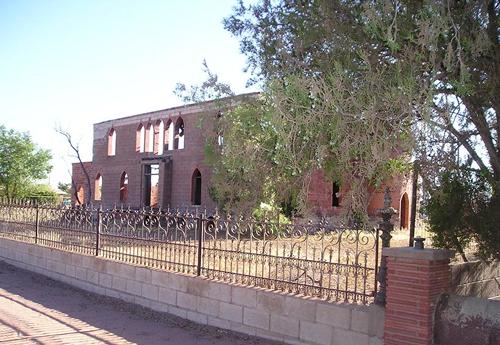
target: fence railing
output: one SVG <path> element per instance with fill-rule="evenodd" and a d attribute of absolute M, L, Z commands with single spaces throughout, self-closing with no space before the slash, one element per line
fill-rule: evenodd
<path fill-rule="evenodd" d="M 174 210 L 150 210 L 75 208 L 0 202 L 0 236 L 16 240 L 83 254 L 100 256 L 104 258 L 160 269 L 186 273 L 211 278 L 333 300 L 366 304 L 372 301 L 376 290 L 376 281 L 379 246 L 379 236 L 376 230 L 335 227 L 323 221 L 316 224 L 279 223 L 248 218 Z"/>

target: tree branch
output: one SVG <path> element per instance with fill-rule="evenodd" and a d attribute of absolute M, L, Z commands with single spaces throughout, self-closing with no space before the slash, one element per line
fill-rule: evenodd
<path fill-rule="evenodd" d="M 456 129 L 451 122 L 448 121 L 448 124 L 446 125 L 441 124 L 435 121 L 430 120 L 429 122 L 433 125 L 443 130 L 448 131 L 455 136 L 461 145 L 466 149 L 469 154 L 478 165 L 481 170 L 489 172 L 489 170 L 477 153 L 468 141 L 468 138 Z"/>
<path fill-rule="evenodd" d="M 87 203 L 91 201 L 92 200 L 92 196 L 91 181 L 89 174 L 81 158 L 78 146 L 75 146 L 73 142 L 72 141 L 71 134 L 60 127 L 56 127 L 55 131 L 65 137 L 70 147 L 75 153 L 81 167 L 83 171 L 87 181 L 88 193 L 89 198 Z"/>
<path fill-rule="evenodd" d="M 479 131 L 479 134 L 486 148 L 495 176 L 500 176 L 500 160 L 497 154 L 497 152 L 491 136 L 491 132 L 489 131 L 489 127 L 484 116 L 484 113 L 480 107 L 476 105 L 470 100 L 465 97 L 463 99 L 464 104 L 465 104 L 470 115 L 471 120 Z"/>

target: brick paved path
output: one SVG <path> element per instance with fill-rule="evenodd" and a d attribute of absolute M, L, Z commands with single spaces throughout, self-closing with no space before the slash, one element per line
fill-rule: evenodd
<path fill-rule="evenodd" d="M 36 274 L 13 267 L 0 261 L 0 345 L 29 344 L 47 345 L 52 344 L 86 344 L 138 344 L 153 345 L 157 344 L 200 345 L 261 345 L 277 343 L 197 324 L 110 298 L 91 294 Z"/>

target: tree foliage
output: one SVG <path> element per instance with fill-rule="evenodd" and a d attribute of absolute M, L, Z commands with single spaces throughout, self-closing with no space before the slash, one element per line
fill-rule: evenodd
<path fill-rule="evenodd" d="M 71 183 L 58 182 L 58 189 L 63 192 L 69 195 L 70 193 L 71 195 L 71 187 L 72 189 Z"/>
<path fill-rule="evenodd" d="M 239 39 L 253 77 L 250 82 L 259 83 L 265 92 L 249 106 L 241 106 L 223 115 L 215 129 L 224 134 L 224 146 L 207 145 L 207 157 L 215 157 L 214 194 L 220 199 L 242 204 L 255 204 L 265 197 L 279 200 L 286 196 L 303 200 L 307 196 L 308 178 L 315 169 L 322 168 L 330 179 L 351 185 L 350 195 L 344 196 L 345 208 L 353 214 L 366 211 L 368 185 L 376 185 L 385 178 L 408 167 L 409 157 L 417 160 L 423 179 L 426 196 L 438 206 L 447 204 L 437 199 L 448 186 L 446 171 L 462 171 L 458 176 L 465 187 L 469 186 L 464 171 L 484 183 L 484 189 L 471 188 L 469 204 L 439 208 L 447 215 L 443 219 L 452 219 L 457 206 L 463 213 L 471 205 L 481 205 L 478 211 L 463 214 L 476 219 L 468 223 L 484 256 L 495 252 L 487 248 L 490 240 L 498 237 L 499 227 L 495 215 L 500 214 L 499 80 L 500 58 L 498 18 L 500 9 L 499 1 L 360 1 L 292 0 L 271 1 L 263 0 L 247 5 L 241 0 L 231 16 L 224 20 L 225 27 Z M 431 221 L 431 228 L 438 233 L 440 225 Z"/>
<path fill-rule="evenodd" d="M 30 184 L 24 188 L 19 198 L 25 199 L 39 203 L 55 203 L 58 201 L 58 197 L 57 193 L 53 190 L 51 186 L 46 184 Z"/>
<path fill-rule="evenodd" d="M 240 2 L 233 15 L 225 20 L 225 27 L 241 39 L 242 52 L 247 55 L 249 67 L 255 74 L 254 81 L 260 81 L 265 89 L 264 97 L 271 110 L 271 128 L 275 131 L 276 145 L 272 148 L 276 174 L 271 176 L 273 182 L 280 178 L 284 180 L 284 185 L 298 189 L 299 202 L 304 205 L 311 175 L 317 169 L 324 169 L 329 179 L 350 185 L 348 194 L 343 196 L 343 203 L 349 215 L 367 213 L 369 186 L 377 186 L 381 181 L 406 168 L 413 141 L 412 131 L 416 100 L 426 97 L 411 65 L 401 64 L 390 55 L 390 50 L 382 44 L 374 44 L 374 39 L 369 37 L 364 6 L 356 2 L 294 1 L 262 2 L 247 6 Z M 277 188 L 280 192 L 288 188 Z"/>
<path fill-rule="evenodd" d="M 467 262 L 466 248 L 471 245 L 477 245 L 477 254 L 484 259 L 494 259 L 500 257 L 500 232 L 496 230 L 500 221 L 500 214 L 493 211 L 499 206 L 491 204 L 496 200 L 491 198 L 491 187 L 484 177 L 473 170 L 462 167 L 462 169 L 443 173 L 439 178 L 439 186 L 430 191 L 431 196 L 424 205 L 425 211 L 429 218 L 433 233 L 433 244 L 439 247 L 454 248 L 459 252 L 463 260 Z"/>
<path fill-rule="evenodd" d="M 430 162 L 426 168 L 448 164 L 457 165 L 457 157 L 471 158 L 474 166 L 482 171 L 496 190 L 500 174 L 499 111 L 499 65 L 500 53 L 498 27 L 499 1 L 494 1 L 338 1 L 292 1 L 261 1 L 247 6 L 241 0 L 232 15 L 224 21 L 225 27 L 241 40 L 241 51 L 248 57 L 248 67 L 255 72 L 256 79 L 268 85 L 269 81 L 277 80 L 286 84 L 287 78 L 292 75 L 303 80 L 302 89 L 308 93 L 316 83 L 322 91 L 333 92 L 340 87 L 345 97 L 357 107 L 356 112 L 361 115 L 378 104 L 377 112 L 398 114 L 403 104 L 412 107 L 409 118 L 419 145 L 418 153 L 423 165 Z M 339 102 L 326 93 L 321 102 L 337 107 Z M 434 177 L 439 176 L 440 169 L 430 169 L 437 173 Z M 463 156 L 456 154 L 461 148 Z"/>
<path fill-rule="evenodd" d="M 178 97 L 185 103 L 195 103 L 213 100 L 217 101 L 227 97 L 230 97 L 235 95 L 229 84 L 220 81 L 218 75 L 211 71 L 206 60 L 203 60 L 202 65 L 202 71 L 207 75 L 207 79 L 199 85 L 193 85 L 187 86 L 183 83 L 177 83 L 174 92 L 174 94 Z"/>
<path fill-rule="evenodd" d="M 435 198 L 446 186 L 442 185 L 444 172 L 465 169 L 479 175 L 488 186 L 484 194 L 471 190 L 475 200 L 486 198 L 482 205 L 485 214 L 499 214 L 500 162 L 500 142 L 498 136 L 500 129 L 500 52 L 498 18 L 500 11 L 499 1 L 452 1 L 448 0 L 416 1 L 339 1 L 314 0 L 264 1 L 247 5 L 241 0 L 233 14 L 224 21 L 225 27 L 240 39 L 242 52 L 247 56 L 248 68 L 254 72 L 253 82 L 261 83 L 276 104 L 275 116 L 286 121 L 289 128 L 278 135 L 287 138 L 284 145 L 288 158 L 325 168 L 334 166 L 339 176 L 369 181 L 378 180 L 377 173 L 388 159 L 411 153 L 419 162 L 428 196 Z M 489 233 L 496 239 L 500 226 L 483 218 L 482 222 L 471 223 L 476 233 Z M 363 192 L 355 183 L 351 200 L 362 200 Z M 487 244 L 489 240 L 476 238 L 479 243 Z M 353 207 L 358 208 L 360 202 L 353 202 Z M 401 161 L 389 165 L 401 166 Z M 282 161 L 293 166 L 293 161 Z"/>
<path fill-rule="evenodd" d="M 31 186 L 34 181 L 41 179 L 46 178 L 52 167 L 50 164 L 51 156 L 50 151 L 38 148 L 28 133 L 21 133 L 13 130 L 9 130 L 0 125 L 0 193 L 9 198 L 23 197 L 26 193 L 26 189 Z"/>

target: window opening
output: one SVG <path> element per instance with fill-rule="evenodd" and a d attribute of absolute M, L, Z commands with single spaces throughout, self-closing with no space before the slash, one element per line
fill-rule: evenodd
<path fill-rule="evenodd" d="M 153 208 L 157 208 L 159 200 L 159 165 L 157 164 L 144 165 L 144 206 L 149 206 Z"/>
<path fill-rule="evenodd" d="M 115 129 L 112 128 L 109 132 L 108 137 L 108 156 L 114 156 L 116 153 L 116 133 Z"/>
<path fill-rule="evenodd" d="M 175 149 L 182 149 L 184 148 L 185 136 L 185 132 L 184 123 L 183 119 L 179 117 L 176 123 L 175 127 L 174 148 Z"/>
<path fill-rule="evenodd" d="M 154 148 L 154 129 L 152 124 L 149 124 L 147 131 L 146 142 L 145 147 L 146 145 L 146 151 L 149 152 L 153 152 Z"/>
<path fill-rule="evenodd" d="M 407 193 L 404 193 L 401 199 L 400 206 L 400 229 L 406 229 L 408 228 L 408 224 L 409 216 L 408 218 L 409 208 L 409 199 Z"/>
<path fill-rule="evenodd" d="M 136 152 L 144 152 L 145 130 L 144 125 L 140 124 L 136 132 Z"/>
<path fill-rule="evenodd" d="M 155 154 L 162 155 L 164 151 L 164 137 L 165 133 L 164 126 L 164 122 L 160 120 L 158 121 L 157 121 L 155 125 L 154 140 L 154 152 Z"/>
<path fill-rule="evenodd" d="M 340 205 L 340 186 L 338 183 L 334 182 L 333 181 L 332 196 L 332 207 L 339 207 Z"/>
<path fill-rule="evenodd" d="M 99 172 L 96 176 L 95 181 L 95 195 L 94 199 L 97 201 L 100 201 L 102 197 L 102 176 Z"/>
<path fill-rule="evenodd" d="M 77 190 L 77 202 L 79 205 L 83 205 L 85 202 L 85 193 L 84 188 L 83 186 L 79 186 Z"/>
<path fill-rule="evenodd" d="M 196 169 L 193 174 L 192 179 L 192 204 L 195 205 L 201 205 L 201 183 L 202 183 L 200 170 Z"/>
<path fill-rule="evenodd" d="M 126 172 L 123 172 L 120 179 L 120 201 L 122 202 L 126 202 L 128 198 L 128 176 Z"/>

